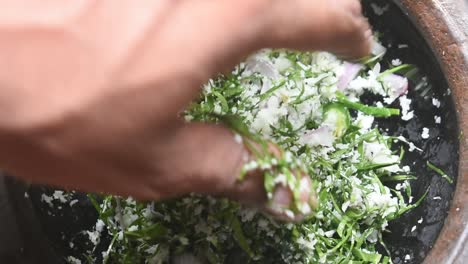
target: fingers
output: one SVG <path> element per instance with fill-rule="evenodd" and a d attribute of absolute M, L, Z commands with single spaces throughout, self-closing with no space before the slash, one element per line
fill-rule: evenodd
<path fill-rule="evenodd" d="M 192 193 L 198 193 L 223 196 L 234 186 L 247 153 L 239 137 L 229 130 L 221 126 L 212 124 L 192 123 L 183 125 L 169 134 L 172 134 L 152 147 L 153 149 L 152 158 L 154 163 L 153 176 L 149 176 L 148 180 L 157 195 L 164 199 Z"/>
<path fill-rule="evenodd" d="M 290 188 L 280 185 L 278 185 L 273 194 L 272 203 L 265 208 L 266 212 L 281 220 L 286 221 L 301 222 L 308 214 L 301 213 L 291 214 L 288 210 L 294 202 L 293 194 Z M 314 191 L 312 189 L 312 183 L 309 177 L 304 175 L 301 180 L 301 186 L 303 186 L 300 193 L 300 202 L 305 205 L 310 206 L 310 212 L 318 206 L 317 202 L 317 198 Z"/>
<path fill-rule="evenodd" d="M 298 179 L 300 187 L 298 197 L 295 197 L 293 187 L 284 182 L 280 181 L 276 183 L 269 199 L 265 189 L 265 175 L 266 171 L 275 173 L 276 167 L 269 169 L 257 169 L 250 172 L 228 192 L 228 196 L 244 203 L 244 204 L 251 205 L 261 208 L 266 213 L 280 220 L 298 222 L 304 219 L 307 215 L 312 213 L 317 206 L 317 199 L 312 188 L 312 182 L 309 176 L 297 169 L 293 171 L 294 177 Z M 275 157 L 280 160 L 284 154 L 277 146 L 269 143 L 268 151 Z M 256 159 L 251 157 L 256 155 L 251 154 L 250 162 Z M 280 178 L 279 171 L 275 177 Z"/>
<path fill-rule="evenodd" d="M 332 1 L 306 0 L 296 0 L 292 1 L 272 1 L 272 9 L 264 12 L 268 15 L 263 18 L 265 26 L 258 41 L 257 45 L 278 48 L 288 48 L 304 50 L 322 50 L 332 52 L 344 58 L 359 58 L 365 56 L 370 52 L 370 48 L 372 37 L 370 26 L 366 18 L 363 17 L 361 10 L 361 5 L 359 0 L 336 0 Z"/>
<path fill-rule="evenodd" d="M 300 186 L 299 201 L 295 201 L 293 191 L 288 187 L 281 185 L 277 185 L 273 193 L 273 198 L 267 206 L 266 211 L 280 220 L 287 221 L 300 222 L 317 208 L 317 198 L 312 188 L 312 182 L 309 176 L 303 174 L 298 172 L 301 176 L 300 182 Z M 291 209 L 295 204 L 305 206 L 308 208 L 297 208 L 300 210 L 294 214 Z"/>
<path fill-rule="evenodd" d="M 173 133 L 172 137 L 156 147 L 154 158 L 158 165 L 159 176 L 150 181 L 159 198 L 164 199 L 194 192 L 231 198 L 249 206 L 260 208 L 276 218 L 286 221 L 301 221 L 306 215 L 293 211 L 298 201 L 308 206 L 307 212 L 312 212 L 316 205 L 316 200 L 310 178 L 297 169 L 294 173 L 300 182 L 299 198 L 295 198 L 291 187 L 278 183 L 275 187 L 272 198 L 268 199 L 265 187 L 264 171 L 260 169 L 251 170 L 242 180 L 238 180 L 245 165 L 255 160 L 255 157 L 244 144 L 246 139 L 241 140 L 240 136 L 221 126 L 208 124 L 194 123 L 185 125 Z M 279 148 L 270 144 L 268 150 L 272 156 L 280 158 L 283 154 Z"/>

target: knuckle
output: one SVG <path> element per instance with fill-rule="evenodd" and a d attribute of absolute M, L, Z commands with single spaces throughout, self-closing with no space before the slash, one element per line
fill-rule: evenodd
<path fill-rule="evenodd" d="M 352 39 L 354 39 L 357 34 L 359 34 L 360 28 L 359 23 L 354 19 L 348 19 L 348 21 L 341 23 L 340 22 L 339 30 L 339 34 L 341 38 Z"/>
<path fill-rule="evenodd" d="M 362 12 L 362 6 L 360 1 L 358 0 L 352 0 L 347 2 L 350 2 L 350 7 L 353 13 L 357 14 Z"/>

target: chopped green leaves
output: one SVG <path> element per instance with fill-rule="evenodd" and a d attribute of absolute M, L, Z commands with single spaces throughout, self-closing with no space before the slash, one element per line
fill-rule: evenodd
<path fill-rule="evenodd" d="M 428 161 L 427 160 L 427 164 L 428 168 L 429 168 L 437 173 L 442 177 L 447 180 L 450 184 L 453 184 L 453 179 L 449 176 L 443 171 Z"/>
<path fill-rule="evenodd" d="M 274 86 L 264 93 L 259 96 L 260 100 L 258 101 L 261 102 L 265 100 L 270 97 L 273 93 L 285 85 L 286 81 L 281 81 L 280 83 Z"/>
<path fill-rule="evenodd" d="M 301 223 L 287 224 L 226 199 L 192 195 L 164 202 L 143 202 L 107 196 L 101 200 L 93 196 L 89 196 L 112 239 L 104 260 L 110 263 L 147 263 L 154 260 L 158 263 L 167 263 L 172 256 L 187 252 L 201 257 L 209 263 L 224 263 L 234 255 L 243 263 L 391 263 L 390 257 L 376 250 L 377 243 L 383 244 L 382 233 L 389 222 L 421 204 L 427 192 L 413 204 L 407 204 L 412 190 L 406 182 L 415 178 L 410 172 L 399 170 L 405 150 L 391 149 L 394 138 L 383 134 L 376 128 L 361 125 L 349 111 L 377 117 L 389 117 L 399 115 L 399 109 L 368 106 L 356 100 L 361 95 L 352 91 L 335 92 L 342 62 L 327 53 L 301 53 L 287 50 L 275 51 L 266 50 L 254 55 L 261 57 L 256 63 L 269 62 L 256 68 L 273 73 L 263 75 L 249 71 L 245 65 L 239 65 L 231 74 L 212 79 L 204 88 L 203 95 L 186 110 L 186 116 L 188 121 L 221 123 L 243 139 L 241 143 L 250 151 L 251 158 L 244 166 L 237 180 L 243 182 L 251 170 L 262 170 L 264 174 L 264 187 L 267 197 L 271 199 L 275 188 L 281 184 L 291 189 L 292 204 L 286 209 L 293 214 L 303 213 L 305 207 L 301 195 L 301 170 L 309 175 L 318 198 L 318 208 Z M 372 76 L 369 72 L 382 58 L 382 54 L 364 61 L 367 70 L 362 70 L 359 78 L 374 80 L 380 89 L 381 85 L 377 80 L 389 74 L 411 70 L 410 65 L 402 65 Z M 284 152 L 278 157 L 272 155 L 268 149 L 269 142 L 277 143 Z M 383 184 L 404 181 L 405 186 L 394 190 Z M 429 167 L 441 175 L 447 175 L 429 163 Z M 325 125 L 331 129 L 320 131 Z M 372 87 L 363 88 L 373 93 Z"/>
<path fill-rule="evenodd" d="M 363 104 L 350 101 L 346 96 L 341 93 L 337 93 L 337 101 L 341 103 L 345 106 L 349 108 L 357 110 L 369 115 L 371 115 L 377 117 L 389 117 L 397 115 L 400 115 L 400 111 L 399 109 L 380 107 L 376 107 L 368 106 Z"/>
<path fill-rule="evenodd" d="M 247 241 L 242 229 L 241 224 L 238 219 L 237 216 L 231 213 L 231 214 L 227 215 L 227 220 L 230 224 L 231 227 L 233 231 L 233 235 L 239 244 L 239 246 L 251 257 L 255 256 Z"/>

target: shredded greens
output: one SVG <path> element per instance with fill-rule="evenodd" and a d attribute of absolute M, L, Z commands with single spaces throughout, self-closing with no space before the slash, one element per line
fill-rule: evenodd
<path fill-rule="evenodd" d="M 444 172 L 444 171 L 437 167 L 433 164 L 428 161 L 427 160 L 427 164 L 428 168 L 434 171 L 438 174 L 443 178 L 447 180 L 450 184 L 453 184 L 453 179 Z"/>
<path fill-rule="evenodd" d="M 275 186 L 283 183 L 297 195 L 299 186 L 297 178 L 291 172 L 298 166 L 311 177 L 318 200 L 318 208 L 308 208 L 316 213 L 299 224 L 282 223 L 250 208 L 244 208 L 236 202 L 193 194 L 183 198 L 162 202 L 137 202 L 130 198 L 125 199 L 108 196 L 99 198 L 89 195 L 111 238 L 109 248 L 102 253 L 104 263 L 167 263 L 170 258 L 189 253 L 208 263 L 392 263 L 388 252 L 377 252 L 377 245 L 385 246 L 382 235 L 389 222 L 420 204 L 425 195 L 412 205 L 408 200 L 412 192 L 408 182 L 416 177 L 400 165 L 405 150 L 392 147 L 395 138 L 385 135 L 373 126 L 374 118 L 384 118 L 400 114 L 399 110 L 380 105 L 372 106 L 361 103 L 358 98 L 365 92 L 381 95 L 389 104 L 394 98 L 392 89 L 383 80 L 385 75 L 394 74 L 410 66 L 402 65 L 380 73 L 379 63 L 383 55 L 368 59 L 357 77 L 348 84 L 345 90 L 338 90 L 337 83 L 345 73 L 343 62 L 326 52 L 303 53 L 281 50 L 264 50 L 252 56 L 229 74 L 211 80 L 204 87 L 202 97 L 187 109 L 185 116 L 187 121 L 215 122 L 224 124 L 243 137 L 243 144 L 255 143 L 261 148 L 252 148 L 257 158 L 246 166 L 239 180 L 243 180 L 249 170 L 257 168 L 265 169 L 265 188 L 270 197 Z M 285 152 L 282 158 L 273 157 L 264 149 L 268 140 L 277 143 Z M 403 187 L 398 190 L 387 187 L 384 182 L 401 182 Z M 295 203 L 291 213 L 304 212 L 304 205 Z M 427 163 L 437 173 L 446 174 Z"/>

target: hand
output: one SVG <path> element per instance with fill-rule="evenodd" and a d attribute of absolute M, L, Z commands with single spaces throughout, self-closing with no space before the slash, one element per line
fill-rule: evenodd
<path fill-rule="evenodd" d="M 78 1 L 72 5 L 57 0 L 55 5 L 43 6 L 41 11 L 24 16 L 25 9 L 18 9 L 18 16 L 0 14 L 0 23 L 6 23 L 0 27 L 0 81 L 2 88 L 0 95 L 0 145 L 3 150 L 0 156 L 3 168 L 20 177 L 36 182 L 82 190 L 132 196 L 141 199 L 158 200 L 194 192 L 232 197 L 248 204 L 263 204 L 266 200 L 261 173 L 252 173 L 241 186 L 235 182 L 247 152 L 243 145 L 236 142 L 233 133 L 221 126 L 196 123 L 186 124 L 180 118 L 180 112 L 199 94 L 201 85 L 218 72 L 228 70 L 247 55 L 260 48 L 269 47 L 308 50 L 327 50 L 345 57 L 354 58 L 366 55 L 370 48 L 371 31 L 365 18 L 361 14 L 359 0 L 302 0 L 280 1 L 271 0 L 173 1 L 159 1 L 147 2 L 121 1 L 121 5 L 114 5 L 112 1 Z M 290 190 L 278 187 L 273 200 L 286 205 L 291 202 Z M 310 197 L 312 190 L 305 190 L 304 197 Z"/>

